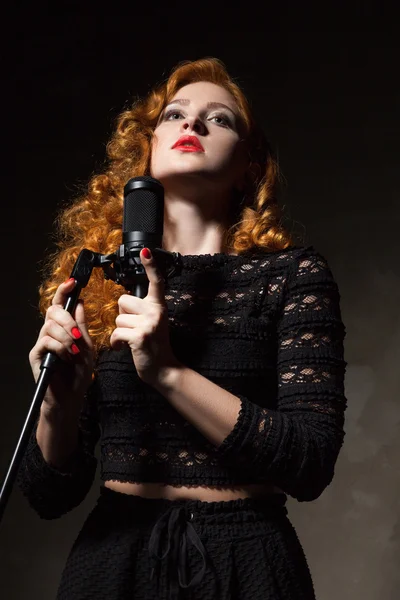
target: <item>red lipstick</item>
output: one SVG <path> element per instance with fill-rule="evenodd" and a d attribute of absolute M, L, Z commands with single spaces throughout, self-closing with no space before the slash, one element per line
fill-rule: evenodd
<path fill-rule="evenodd" d="M 204 149 L 201 144 L 197 137 L 193 136 L 186 135 L 180 137 L 177 141 L 172 147 L 172 149 L 178 149 L 183 151 L 194 152 L 204 152 Z"/>

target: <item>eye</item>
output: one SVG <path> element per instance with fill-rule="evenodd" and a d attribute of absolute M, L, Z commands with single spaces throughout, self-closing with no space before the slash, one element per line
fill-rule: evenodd
<path fill-rule="evenodd" d="M 215 120 L 216 124 L 222 127 L 231 127 L 232 125 L 230 120 L 227 115 L 221 113 L 219 114 L 215 114 L 209 117 L 209 120 Z M 166 111 L 162 119 L 164 121 L 169 121 L 178 120 L 185 117 L 184 113 L 178 109 L 171 109 Z"/>
<path fill-rule="evenodd" d="M 181 112 L 181 111 L 174 109 L 167 111 L 164 116 L 163 120 L 177 120 L 178 118 L 183 116 Z"/>
<path fill-rule="evenodd" d="M 218 125 L 226 127 L 231 126 L 231 123 L 229 119 L 226 115 L 222 114 L 218 114 L 211 117 L 210 116 L 210 120 L 215 119 Z"/>

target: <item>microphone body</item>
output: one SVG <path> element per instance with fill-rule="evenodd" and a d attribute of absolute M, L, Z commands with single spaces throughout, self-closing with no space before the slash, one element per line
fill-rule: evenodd
<path fill-rule="evenodd" d="M 148 176 L 134 177 L 128 181 L 124 188 L 123 231 L 123 236 L 122 243 L 128 248 L 161 247 L 162 243 L 164 212 L 164 189 L 161 183 L 157 180 Z"/>
<path fill-rule="evenodd" d="M 144 298 L 148 290 L 148 280 L 140 259 L 140 251 L 147 246 L 153 253 L 154 249 L 162 247 L 164 211 L 164 188 L 158 180 L 148 176 L 131 178 L 124 187 L 123 223 L 122 242 L 118 252 L 121 265 L 120 282 L 137 297 Z"/>

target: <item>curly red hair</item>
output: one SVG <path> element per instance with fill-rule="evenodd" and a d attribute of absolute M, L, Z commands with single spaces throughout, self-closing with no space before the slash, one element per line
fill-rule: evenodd
<path fill-rule="evenodd" d="M 249 155 L 249 161 L 243 198 L 233 206 L 233 225 L 225 233 L 225 246 L 237 254 L 252 250 L 270 251 L 284 249 L 293 244 L 293 240 L 282 224 L 282 217 L 276 196 L 279 172 L 264 134 L 254 121 L 248 101 L 238 85 L 228 74 L 223 63 L 214 57 L 184 62 L 176 66 L 167 80 L 151 91 L 147 97 L 136 101 L 119 115 L 115 130 L 107 146 L 107 166 L 103 173 L 92 177 L 89 182 L 87 192 L 61 211 L 56 219 L 57 249 L 47 260 L 43 270 L 48 274 L 39 289 L 40 297 L 39 308 L 44 316 L 60 283 L 68 278 L 79 253 L 83 247 L 104 254 L 114 253 L 122 241 L 123 187 L 130 178 L 149 174 L 152 137 L 160 114 L 179 89 L 188 84 L 200 81 L 212 82 L 227 89 L 234 98 L 241 116 Z M 118 313 L 117 300 L 125 290 L 113 282 L 105 279 L 101 269 L 94 269 L 88 285 L 82 292 L 88 326 L 96 351 L 109 346 L 109 338 L 115 326 L 115 319 Z"/>

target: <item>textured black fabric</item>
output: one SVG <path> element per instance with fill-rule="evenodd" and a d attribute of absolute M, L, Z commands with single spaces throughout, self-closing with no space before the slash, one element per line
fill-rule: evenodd
<path fill-rule="evenodd" d="M 304 553 L 295 530 L 287 516 L 286 495 L 272 495 L 262 500 L 246 499 L 218 502 L 206 502 L 187 500 L 148 499 L 116 492 L 102 487 L 98 503 L 88 517 L 72 548 L 61 578 L 56 600 L 161 600 L 165 599 L 222 600 L 315 600 L 312 578 Z M 172 543 L 168 553 L 168 533 L 162 528 L 158 553 L 166 556 L 157 563 L 156 576 L 150 577 L 154 563 L 151 551 L 151 537 L 158 523 L 173 511 L 182 511 L 180 534 L 175 526 L 169 539 Z M 186 560 L 180 563 L 188 582 L 202 572 L 206 555 L 206 568 L 201 580 L 187 589 L 179 585 L 178 565 L 173 553 L 183 555 Z M 191 542 L 183 549 L 184 523 L 190 525 L 204 548 L 202 552 Z"/>
<path fill-rule="evenodd" d="M 96 375 L 80 419 L 80 443 L 76 454 L 62 473 L 46 464 L 37 445 L 34 431 L 18 476 L 19 486 L 41 518 L 56 518 L 79 504 L 91 487 L 96 469 L 95 446 L 100 438 L 101 479 L 129 482 L 161 482 L 174 485 L 223 486 L 271 482 L 299 501 L 315 500 L 332 481 L 335 465 L 344 437 L 344 415 L 346 404 L 344 393 L 345 362 L 343 355 L 344 326 L 341 319 L 339 291 L 327 262 L 313 247 L 293 247 L 288 249 L 248 256 L 216 255 L 183 256 L 183 270 L 166 281 L 165 294 L 169 315 L 171 347 L 180 361 L 241 399 L 241 410 L 234 428 L 219 447 L 213 445 L 175 410 L 162 395 L 138 378 L 129 349 L 101 352 L 96 367 Z"/>
<path fill-rule="evenodd" d="M 184 506 L 174 503 L 158 520 L 152 531 L 149 543 L 149 552 L 150 558 L 157 560 L 162 560 L 172 551 L 173 566 L 177 568 L 179 585 L 183 588 L 189 588 L 197 585 L 203 579 L 207 565 L 207 553 L 201 540 L 190 522 L 194 518 L 192 513 L 187 521 Z M 187 547 L 189 543 L 196 547 L 202 558 L 203 563 L 199 572 L 198 571 L 188 583 L 186 573 L 186 559 Z M 161 553 L 162 536 L 164 532 L 167 536 L 167 547 L 165 551 Z M 150 581 L 153 577 L 155 572 L 155 566 L 151 571 Z"/>

